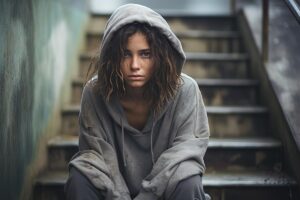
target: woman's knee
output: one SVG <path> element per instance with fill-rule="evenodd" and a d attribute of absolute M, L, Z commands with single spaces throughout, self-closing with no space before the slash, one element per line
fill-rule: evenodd
<path fill-rule="evenodd" d="M 65 195 L 67 200 L 71 199 L 75 200 L 88 199 L 102 199 L 103 196 L 99 190 L 93 186 L 93 185 L 80 171 L 73 167 L 72 166 L 69 173 L 69 177 L 67 181 L 64 190 L 65 188 Z"/>
<path fill-rule="evenodd" d="M 199 175 L 195 175 L 181 181 L 178 183 L 176 188 L 170 199 L 187 199 L 196 200 L 194 199 L 202 200 L 211 199 L 208 197 L 210 196 L 204 193 L 202 182 L 202 177 Z"/>
<path fill-rule="evenodd" d="M 71 168 L 69 174 L 69 176 L 65 186 L 65 189 L 75 189 L 75 190 L 82 187 L 83 186 L 89 184 L 88 180 L 86 180 L 86 179 L 76 168 L 72 167 Z"/>
<path fill-rule="evenodd" d="M 178 183 L 177 188 L 181 188 L 179 189 L 189 192 L 189 190 L 191 191 L 195 191 L 193 190 L 200 188 L 202 189 L 203 188 L 202 183 L 202 177 L 199 175 L 196 175 L 192 176 L 183 180 Z"/>

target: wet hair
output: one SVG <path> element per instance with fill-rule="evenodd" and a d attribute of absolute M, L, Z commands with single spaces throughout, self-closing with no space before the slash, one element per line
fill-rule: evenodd
<path fill-rule="evenodd" d="M 156 28 L 144 23 L 133 22 L 124 26 L 114 33 L 113 37 L 107 44 L 101 53 L 95 58 L 93 63 L 90 67 L 94 65 L 94 74 L 98 73 L 98 79 L 95 87 L 108 102 L 113 94 L 115 94 L 119 97 L 126 95 L 126 90 L 123 75 L 120 68 L 127 42 L 129 37 L 136 33 L 141 33 L 145 36 L 150 48 L 150 51 L 153 62 L 154 71 L 150 80 L 145 84 L 144 97 L 150 99 L 155 112 L 158 113 L 168 101 L 172 99 L 175 95 L 180 83 L 180 70 L 177 70 L 177 65 L 179 65 L 181 56 L 175 49 L 165 35 L 164 35 Z"/>

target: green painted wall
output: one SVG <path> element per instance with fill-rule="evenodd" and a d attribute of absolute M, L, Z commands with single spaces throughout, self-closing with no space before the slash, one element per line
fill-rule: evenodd
<path fill-rule="evenodd" d="M 0 0 L 0 95 L 0 199 L 23 199 L 24 187 L 27 184 L 25 180 L 30 180 L 34 177 L 28 177 L 28 171 L 41 170 L 31 163 L 38 163 L 37 158 L 45 156 L 46 152 L 41 152 L 41 142 L 46 135 L 53 135 L 59 133 L 59 120 L 57 119 L 60 107 L 68 101 L 68 92 L 63 91 L 69 86 L 70 79 L 76 71 L 77 56 L 82 44 L 84 30 L 88 17 L 86 1 L 82 0 Z"/>

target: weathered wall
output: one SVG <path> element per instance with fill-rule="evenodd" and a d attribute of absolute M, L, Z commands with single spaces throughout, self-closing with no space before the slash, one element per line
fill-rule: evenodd
<path fill-rule="evenodd" d="M 88 16 L 86 7 L 86 1 L 72 0 L 0 0 L 0 98 L 0 199 L 24 199 L 29 198 L 30 188 L 33 178 L 46 163 L 45 143 L 46 139 L 59 132 L 59 110 L 62 104 L 66 103 L 69 97 L 68 92 L 63 92 L 69 85 L 70 80 L 76 69 L 77 55 L 81 46 L 85 24 Z"/>

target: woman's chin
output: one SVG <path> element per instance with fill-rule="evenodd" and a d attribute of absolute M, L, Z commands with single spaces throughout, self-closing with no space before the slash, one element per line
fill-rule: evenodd
<path fill-rule="evenodd" d="M 127 84 L 127 86 L 130 90 L 130 88 L 135 89 L 143 88 L 145 85 L 145 83 L 144 82 L 136 81 L 137 82 L 132 82 Z"/>
<path fill-rule="evenodd" d="M 145 84 L 127 84 L 126 88 L 128 89 L 126 90 L 143 90 L 145 88 Z"/>

